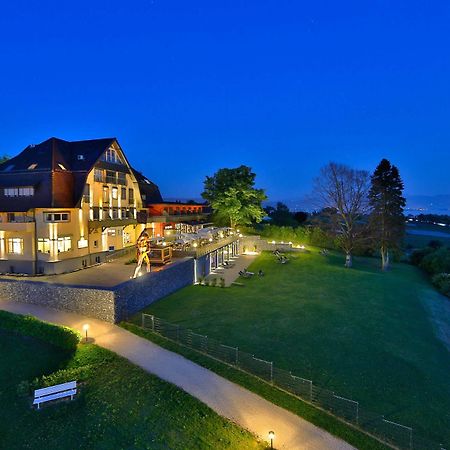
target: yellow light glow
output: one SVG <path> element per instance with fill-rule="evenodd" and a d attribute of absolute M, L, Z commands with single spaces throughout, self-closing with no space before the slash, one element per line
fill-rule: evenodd
<path fill-rule="evenodd" d="M 268 436 L 269 434 L 269 439 L 274 439 L 275 437 L 275 433 L 273 431 L 269 431 Z"/>
<path fill-rule="evenodd" d="M 83 331 L 87 331 L 89 328 L 89 324 L 84 324 L 83 327 Z"/>

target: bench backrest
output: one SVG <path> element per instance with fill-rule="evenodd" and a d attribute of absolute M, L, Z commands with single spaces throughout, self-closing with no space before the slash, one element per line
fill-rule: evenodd
<path fill-rule="evenodd" d="M 35 390 L 34 395 L 35 398 L 41 397 L 68 390 L 75 389 L 76 387 L 77 382 L 76 381 L 73 381 L 69 382 L 52 386 Z"/>

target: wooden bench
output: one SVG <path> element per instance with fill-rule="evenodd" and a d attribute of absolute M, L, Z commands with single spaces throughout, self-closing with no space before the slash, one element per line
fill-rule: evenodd
<path fill-rule="evenodd" d="M 77 393 L 77 383 L 78 382 L 74 381 L 69 382 L 35 390 L 34 394 L 34 398 L 33 405 L 37 404 L 37 408 L 40 409 L 40 404 L 48 401 L 55 400 L 61 398 L 69 397 L 70 395 L 72 401 L 74 395 Z"/>

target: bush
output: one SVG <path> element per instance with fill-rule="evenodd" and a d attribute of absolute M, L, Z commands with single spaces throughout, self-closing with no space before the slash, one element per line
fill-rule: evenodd
<path fill-rule="evenodd" d="M 422 262 L 425 256 L 433 252 L 433 248 L 429 247 L 426 247 L 413 251 L 410 257 L 410 263 L 414 265 L 419 266 Z"/>
<path fill-rule="evenodd" d="M 440 248 L 436 250 L 433 250 L 424 256 L 420 264 L 420 267 L 429 273 L 432 274 L 450 273 L 450 248 Z"/>
<path fill-rule="evenodd" d="M 450 274 L 448 273 L 441 273 L 434 275 L 432 278 L 432 282 L 440 292 L 449 297 L 450 297 Z"/>
<path fill-rule="evenodd" d="M 67 369 L 59 370 L 49 375 L 34 379 L 30 386 L 33 390 L 51 386 L 64 383 L 75 380 L 79 383 L 87 380 L 94 375 L 94 371 L 99 368 L 97 364 L 97 366 L 89 365 L 77 367 Z"/>
<path fill-rule="evenodd" d="M 81 339 L 80 333 L 67 327 L 57 325 L 41 321 L 31 316 L 23 316 L 14 314 L 4 311 L 0 311 L 0 329 L 4 329 L 40 339 L 58 347 L 69 350 L 75 350 Z"/>

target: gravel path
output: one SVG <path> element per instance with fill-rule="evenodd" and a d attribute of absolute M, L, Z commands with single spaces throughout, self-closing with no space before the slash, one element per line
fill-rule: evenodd
<path fill-rule="evenodd" d="M 75 314 L 54 310 L 32 305 L 0 300 L 0 309 L 20 314 L 30 314 L 42 320 L 67 326 L 81 331 L 84 324 L 89 323 L 89 338 L 94 339 L 95 343 L 124 357 L 145 370 L 179 387 L 209 406 L 220 415 L 229 419 L 266 440 L 269 429 L 276 432 L 276 449 L 331 449 L 348 450 L 354 448 L 348 444 L 295 415 L 271 403 L 243 388 L 190 361 L 175 353 L 166 350 L 115 325 Z"/>

